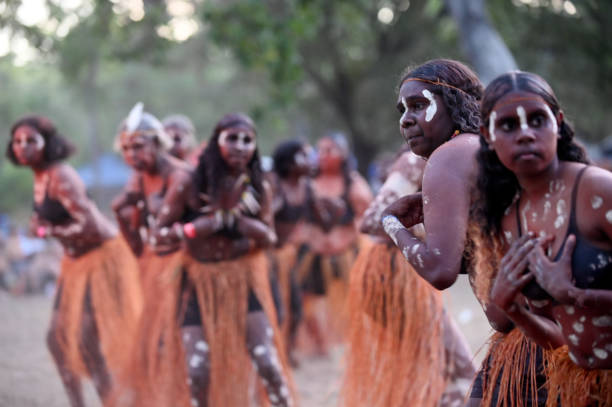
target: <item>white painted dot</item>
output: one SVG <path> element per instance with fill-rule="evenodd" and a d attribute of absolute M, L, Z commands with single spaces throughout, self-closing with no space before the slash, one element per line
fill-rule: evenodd
<path fill-rule="evenodd" d="M 608 210 L 606 213 L 606 220 L 610 223 L 612 223 L 612 210 Z"/>
<path fill-rule="evenodd" d="M 586 317 L 584 316 L 583 316 L 579 318 L 580 322 L 584 323 L 586 321 Z"/>
<path fill-rule="evenodd" d="M 608 352 L 602 349 L 598 348 L 595 348 L 594 347 L 593 352 L 597 358 L 604 360 L 608 358 Z"/>
<path fill-rule="evenodd" d="M 583 323 L 575 322 L 572 326 L 575 331 L 579 333 L 582 333 L 584 330 L 584 325 L 582 324 Z"/>
<path fill-rule="evenodd" d="M 254 348 L 253 353 L 256 356 L 261 356 L 265 354 L 266 353 L 266 349 L 263 345 L 259 345 Z"/>
<path fill-rule="evenodd" d="M 285 398 L 289 396 L 289 392 L 287 387 L 283 385 L 282 387 L 281 385 L 280 392 L 281 396 L 285 397 Z"/>
<path fill-rule="evenodd" d="M 192 368 L 196 368 L 200 366 L 203 363 L 204 359 L 204 358 L 199 355 L 195 354 L 191 356 L 190 361 L 190 365 Z"/>
<path fill-rule="evenodd" d="M 417 261 L 420 268 L 423 268 L 424 266 L 424 262 L 422 257 L 421 254 L 418 254 L 417 257 Z"/>
<path fill-rule="evenodd" d="M 266 330 L 266 335 L 270 338 L 272 338 L 274 333 L 273 334 L 273 329 L 271 327 L 267 327 Z"/>
<path fill-rule="evenodd" d="M 435 248 L 434 247 L 433 252 L 436 256 L 440 256 L 441 255 L 441 251 L 437 248 Z"/>
<path fill-rule="evenodd" d="M 576 346 L 579 344 L 579 340 L 578 336 L 574 334 L 570 334 L 569 336 L 568 334 L 568 338 L 573 345 Z"/>
<path fill-rule="evenodd" d="M 541 308 L 545 307 L 550 304 L 550 301 L 548 300 L 531 300 L 530 303 L 531 304 L 535 307 L 537 308 Z"/>
<path fill-rule="evenodd" d="M 564 308 L 567 314 L 572 315 L 575 313 L 575 308 L 572 306 L 565 306 Z"/>
<path fill-rule="evenodd" d="M 610 352 L 612 352 L 612 343 L 609 343 L 605 345 L 606 350 Z"/>
<path fill-rule="evenodd" d="M 139 200 L 137 203 L 137 207 L 140 209 L 143 209 L 145 206 L 145 202 L 143 200 Z"/>
<path fill-rule="evenodd" d="M 185 333 L 183 336 L 183 340 L 185 341 L 189 341 L 190 339 L 190 333 Z"/>
<path fill-rule="evenodd" d="M 276 394 L 270 393 L 269 396 L 270 402 L 273 403 L 277 403 L 279 401 L 278 396 L 274 395 Z"/>
<path fill-rule="evenodd" d="M 593 325 L 599 327 L 612 327 L 612 316 L 608 315 L 603 315 L 605 316 L 597 317 L 593 318 Z"/>
<path fill-rule="evenodd" d="M 555 219 L 554 224 L 555 229 L 559 229 L 564 224 L 565 220 L 564 216 L 562 214 Z"/>
<path fill-rule="evenodd" d="M 198 350 L 202 352 L 208 352 L 209 348 L 206 342 L 201 340 L 197 342 L 195 346 L 196 350 Z"/>
<path fill-rule="evenodd" d="M 418 244 L 415 244 L 412 248 L 411 252 L 412 254 L 416 254 L 420 246 L 420 244 L 416 243 Z"/>
<path fill-rule="evenodd" d="M 603 198 L 597 195 L 594 195 L 591 200 L 591 204 L 593 209 L 598 209 L 602 206 L 603 202 Z"/>
<path fill-rule="evenodd" d="M 199 405 L 198 401 L 194 398 L 193 399 L 192 397 L 191 402 L 194 407 L 198 407 Z"/>
<path fill-rule="evenodd" d="M 569 356 L 573 363 L 578 364 L 578 360 L 576 356 L 571 352 L 569 352 Z"/>

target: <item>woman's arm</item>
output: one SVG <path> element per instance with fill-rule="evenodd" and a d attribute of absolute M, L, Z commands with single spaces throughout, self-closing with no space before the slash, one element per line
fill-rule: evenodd
<path fill-rule="evenodd" d="M 252 218 L 239 214 L 236 219 L 238 231 L 246 237 L 256 242 L 259 247 L 266 247 L 273 246 L 277 241 L 277 237 L 274 231 L 274 216 L 272 208 L 272 190 L 268 182 L 264 181 L 264 195 L 262 198 L 260 214 L 260 218 Z"/>
<path fill-rule="evenodd" d="M 418 274 L 439 290 L 446 289 L 454 283 L 461 269 L 462 258 L 465 245 L 470 205 L 470 196 L 477 171 L 475 157 L 479 143 L 473 143 L 469 137 L 461 137 L 448 142 L 437 149 L 430 158 L 426 166 L 423 181 L 422 195 L 424 223 L 426 235 L 424 241 L 420 240 L 400 222 L 394 222 L 391 216 L 385 217 L 386 231 L 391 237 Z M 395 218 L 401 218 L 401 214 Z"/>
<path fill-rule="evenodd" d="M 384 236 L 385 232 L 382 226 L 382 215 L 385 209 L 391 204 L 403 196 L 416 193 L 421 187 L 421 183 L 423 172 L 425 165 L 425 161 L 419 158 L 411 152 L 405 152 L 394 162 L 384 183 L 374 199 L 365 212 L 360 227 L 360 232 L 372 235 Z"/>
<path fill-rule="evenodd" d="M 50 226 L 50 235 L 62 238 L 69 238 L 83 233 L 89 225 L 94 223 L 90 206 L 91 204 L 86 194 L 86 188 L 79 176 L 73 168 L 64 164 L 62 164 L 50 170 L 50 174 L 49 195 L 59 201 L 71 216 L 72 220 L 66 224 Z"/>

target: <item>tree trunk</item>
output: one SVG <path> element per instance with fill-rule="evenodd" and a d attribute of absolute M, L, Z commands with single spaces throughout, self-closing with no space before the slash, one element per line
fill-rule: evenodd
<path fill-rule="evenodd" d="M 470 61 L 483 83 L 487 84 L 498 75 L 517 69 L 516 63 L 511 53 L 498 33 L 489 21 L 483 0 L 446 0 L 446 5 L 457 24 L 460 34 L 462 46 Z"/>

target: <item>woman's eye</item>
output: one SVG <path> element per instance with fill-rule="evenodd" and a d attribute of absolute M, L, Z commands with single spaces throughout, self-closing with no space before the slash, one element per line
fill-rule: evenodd
<path fill-rule="evenodd" d="M 237 140 L 237 136 L 236 134 L 232 134 L 228 136 L 228 141 L 232 142 L 236 142 Z"/>
<path fill-rule="evenodd" d="M 498 125 L 501 130 L 507 132 L 513 131 L 517 126 L 517 124 L 515 120 L 505 120 L 501 122 Z"/>
<path fill-rule="evenodd" d="M 537 114 L 531 118 L 530 123 L 529 123 L 531 127 L 536 127 L 534 128 L 540 127 L 545 124 L 545 120 L 546 120 L 545 116 L 541 115 L 542 114 Z"/>
<path fill-rule="evenodd" d="M 244 144 L 250 144 L 252 140 L 252 138 L 250 137 L 245 137 L 243 140 Z"/>
<path fill-rule="evenodd" d="M 421 102 L 415 102 L 413 106 L 414 110 L 423 110 L 421 109 L 425 108 L 426 104 Z"/>

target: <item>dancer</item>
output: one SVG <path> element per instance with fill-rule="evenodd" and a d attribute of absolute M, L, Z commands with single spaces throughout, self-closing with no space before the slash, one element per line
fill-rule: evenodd
<path fill-rule="evenodd" d="M 191 170 L 185 163 L 171 156 L 167 151 L 173 145 L 160 122 L 152 115 L 144 111 L 142 103 L 138 103 L 122 123 L 115 141 L 116 149 L 121 151 L 126 162 L 134 171 L 121 194 L 113 200 L 112 207 L 117 217 L 122 233 L 139 259 L 142 280 L 145 290 L 160 277 L 158 273 L 164 270 L 172 257 L 181 247 L 181 240 L 170 241 L 166 239 L 164 245 L 158 245 L 158 239 L 153 235 L 159 231 L 165 234 L 175 221 L 187 221 L 190 214 L 188 204 L 191 180 Z M 157 294 L 152 294 L 151 299 L 156 302 Z"/>
<path fill-rule="evenodd" d="M 471 194 L 475 186 L 478 172 L 476 154 L 479 148 L 479 135 L 480 120 L 479 103 L 482 93 L 482 86 L 473 72 L 461 63 L 450 60 L 433 60 L 408 71 L 401 79 L 397 105 L 400 115 L 400 131 L 414 153 L 428 159 L 423 178 L 422 193 L 401 198 L 387 208 L 383 214 L 383 225 L 414 270 L 437 289 L 444 289 L 452 285 L 461 271 L 467 272 L 473 289 L 492 327 L 499 332 L 492 337 L 488 355 L 474 384 L 471 395 L 471 405 L 496 405 L 498 401 L 508 406 L 545 402 L 546 394 L 542 386 L 546 380 L 542 374 L 541 349 L 518 330 L 498 307 L 492 304 L 488 295 L 483 295 L 477 286 L 490 282 L 485 274 L 477 271 L 483 264 L 474 269 L 471 258 L 477 233 L 475 222 L 470 221 Z M 425 238 L 420 238 L 406 228 L 424 222 Z M 468 240 L 468 229 L 475 229 Z"/>
<path fill-rule="evenodd" d="M 482 234 L 481 256 L 489 267 L 480 269 L 490 274 L 480 288 L 485 296 L 489 294 L 494 303 L 527 335 L 546 349 L 559 348 L 545 353 L 548 395 L 548 406 L 557 406 L 558 397 L 562 406 L 612 406 L 612 276 L 610 270 L 612 259 L 612 176 L 608 171 L 588 166 L 585 151 L 573 141 L 574 131 L 566 120 L 556 97 L 549 85 L 537 75 L 525 72 L 515 72 L 499 76 L 486 88 L 482 104 L 483 140 L 478 157 L 480 166 L 478 212 Z"/>
<path fill-rule="evenodd" d="M 156 373 L 150 380 L 157 390 L 140 395 L 142 404 L 158 406 L 176 405 L 243 406 L 249 403 L 250 355 L 272 405 L 287 406 L 292 404 L 292 386 L 284 353 L 277 351 L 283 348 L 271 293 L 266 256 L 263 249 L 274 245 L 277 239 L 273 227 L 270 186 L 263 180 L 257 148 L 255 127 L 251 119 L 242 114 L 228 114 L 218 121 L 205 152 L 200 156 L 193 183 L 201 198 L 200 216 L 188 223 L 176 223 L 165 235 L 157 234 L 159 244 L 182 235 L 187 250 L 182 273 L 178 267 L 170 289 L 181 293 L 181 303 L 173 303 L 174 295 L 165 296 L 162 311 L 151 323 L 162 327 L 152 344 L 164 344 L 163 348 L 150 349 L 150 359 Z"/>
<path fill-rule="evenodd" d="M 293 366 L 297 366 L 298 362 L 293 353 L 297 328 L 302 316 L 302 300 L 296 276 L 295 269 L 299 247 L 307 243 L 309 239 L 309 224 L 313 222 L 323 225 L 331 226 L 331 214 L 326 208 L 324 203 L 316 198 L 310 179 L 311 166 L 307 151 L 308 145 L 297 139 L 283 142 L 275 150 L 273 155 L 275 176 L 274 222 L 278 240 L 275 252 L 282 302 L 285 312 L 282 328 L 287 347 L 287 354 Z"/>
<path fill-rule="evenodd" d="M 319 172 L 313 183 L 316 196 L 330 200 L 333 225 L 329 227 L 312 224 L 308 245 L 310 251 L 301 259 L 298 274 L 302 286 L 304 302 L 304 325 L 314 340 L 319 354 L 327 355 L 328 340 L 338 340 L 343 336 L 346 323 L 345 307 L 348 285 L 348 275 L 358 250 L 358 235 L 357 224 L 372 199 L 372 194 L 366 181 L 355 171 L 350 168 L 350 153 L 347 140 L 340 134 L 321 138 L 318 143 Z M 327 317 L 327 323 L 322 319 Z"/>
<path fill-rule="evenodd" d="M 73 147 L 61 136 L 52 122 L 44 116 L 25 116 L 12 125 L 10 142 L 7 147 L 7 156 L 16 165 L 30 167 L 34 174 L 34 213 L 31 220 L 31 229 L 38 237 L 53 237 L 59 240 L 65 251 L 62 263 L 47 342 L 72 406 L 84 406 L 80 380 L 85 377 L 91 378 L 102 401 L 107 401 L 120 363 L 114 351 L 120 348 L 132 337 L 141 306 L 141 297 L 137 271 L 138 266 L 127 245 L 117 235 L 116 230 L 87 196 L 85 186 L 74 169 L 63 161 L 73 153 Z"/>
<path fill-rule="evenodd" d="M 169 152 L 172 156 L 188 162 L 191 164 L 196 164 L 197 158 L 194 154 L 197 143 L 195 129 L 194 125 L 187 116 L 179 114 L 175 114 L 164 118 L 162 122 L 164 130 L 172 142 Z"/>
<path fill-rule="evenodd" d="M 368 234 L 371 243 L 362 247 L 351 273 L 349 297 L 350 323 L 346 368 L 341 405 L 348 406 L 451 406 L 462 405 L 475 372 L 471 359 L 471 353 L 461 333 L 444 309 L 441 294 L 415 273 L 386 234 L 381 224 L 381 214 L 388 205 L 402 196 L 414 193 L 420 189 L 425 161 L 408 150 L 399 155 L 388 172 L 387 178 L 374 200 L 365 213 L 360 231 Z"/>

